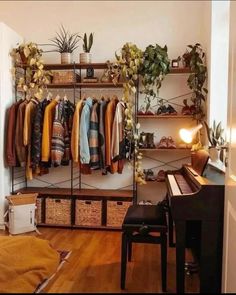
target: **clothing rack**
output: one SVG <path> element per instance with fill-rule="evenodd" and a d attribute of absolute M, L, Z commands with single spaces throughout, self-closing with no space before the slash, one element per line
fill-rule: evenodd
<path fill-rule="evenodd" d="M 25 168 L 12 167 L 11 173 L 12 177 L 12 193 L 14 194 L 18 192 L 27 192 L 34 191 L 38 192 L 41 197 L 48 192 L 50 196 L 55 190 L 55 194 L 60 195 L 60 191 L 71 198 L 73 204 L 76 201 L 72 198 L 76 195 L 78 198 L 82 193 L 82 198 L 91 195 L 94 197 L 94 190 L 109 200 L 117 200 L 132 201 L 133 203 L 137 203 L 137 188 L 135 180 L 135 165 L 133 166 L 132 179 L 132 190 L 127 190 L 128 186 L 121 187 L 117 189 L 112 189 L 108 190 L 98 189 L 94 186 L 83 182 L 81 172 L 81 163 L 79 164 L 79 169 L 76 169 L 78 166 L 74 164 L 73 160 L 71 158 L 70 165 L 70 188 L 68 189 L 57 188 L 55 187 L 69 180 L 68 177 L 55 184 L 53 184 L 48 181 L 44 181 L 45 187 L 40 188 L 38 187 L 29 187 L 27 179 L 23 174 Z M 82 99 L 84 94 L 90 90 L 94 91 L 99 89 L 99 93 L 101 96 L 102 91 L 108 93 L 112 91 L 122 89 L 123 85 L 121 82 L 116 86 L 111 83 L 78 83 L 65 84 L 48 84 L 46 91 L 49 92 L 49 89 L 55 89 L 67 91 L 72 91 L 72 95 L 71 100 L 75 107 L 77 101 Z M 73 70 L 74 76 L 78 69 L 80 77 L 82 77 L 82 70 L 90 68 L 101 70 L 107 67 L 106 63 L 84 64 L 78 64 L 74 63 L 69 65 L 53 64 L 49 64 L 45 65 L 45 69 L 52 70 Z M 74 204 L 71 208 L 72 224 L 74 223 L 75 217 L 75 213 Z M 18 94 L 17 87 L 15 84 L 15 101 L 18 101 Z M 137 104 L 135 103 L 135 123 L 137 120 Z M 81 185 L 86 185 L 92 188 L 92 189 L 83 189 Z M 24 65 L 19 65 L 20 68 L 24 70 L 23 75 L 26 73 Z M 135 101 L 136 103 L 138 96 L 138 90 L 135 95 Z M 133 160 L 133 164 L 135 164 L 135 157 Z"/>

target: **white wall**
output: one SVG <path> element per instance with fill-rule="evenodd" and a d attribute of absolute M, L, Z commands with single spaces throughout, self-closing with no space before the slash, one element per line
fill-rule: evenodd
<path fill-rule="evenodd" d="M 218 123 L 221 121 L 224 129 L 226 130 L 227 122 L 227 109 L 228 87 L 228 62 L 229 40 L 229 7 L 230 1 L 212 1 L 211 26 L 211 63 L 209 68 L 210 76 L 210 95 L 209 100 L 210 104 L 209 113 L 209 122 L 211 126 L 214 120 Z"/>
<path fill-rule="evenodd" d="M 0 46 L 1 50 L 0 59 L 0 229 L 3 224 L 4 202 L 5 196 L 9 194 L 11 189 L 11 185 L 10 172 L 9 168 L 6 168 L 4 161 L 5 157 L 5 152 L 6 120 L 6 112 L 7 108 L 11 105 L 14 100 L 14 95 L 13 91 L 14 89 L 12 81 L 11 68 L 12 68 L 11 57 L 8 55 L 12 48 L 16 47 L 17 42 L 22 42 L 22 38 L 15 32 L 10 28 L 3 23 L 0 23 Z"/>
<path fill-rule="evenodd" d="M 175 58 L 184 53 L 187 45 L 198 42 L 202 44 L 204 49 L 207 43 L 206 30 L 204 19 L 204 11 L 208 2 L 202 1 L 33 1 L 0 1 L 0 19 L 8 24 L 22 35 L 26 41 L 34 41 L 38 43 L 48 43 L 50 38 L 54 37 L 61 23 L 72 32 L 79 32 L 82 36 L 83 32 L 94 32 L 94 44 L 92 51 L 94 62 L 102 62 L 115 59 L 114 53 L 126 42 L 133 42 L 143 49 L 148 45 L 157 43 L 162 46 L 167 45 L 170 59 Z M 169 121 L 170 122 L 156 121 L 151 127 L 149 122 L 142 122 L 144 131 L 155 131 L 155 143 L 159 141 L 162 135 L 171 135 L 178 141 L 178 129 L 187 126 L 193 122 Z M 175 77 L 169 76 L 163 84 L 160 95 L 169 98 L 189 91 L 186 85 L 187 75 Z M 133 174 L 126 168 L 126 173 L 114 177 L 110 175 L 105 177 L 97 175 L 92 179 L 91 184 L 103 188 L 106 184 L 112 188 L 123 187 L 129 184 Z M 173 159 L 175 167 L 189 160 L 182 154 L 173 154 L 163 153 L 162 156 L 158 154 L 150 155 L 162 162 L 144 160 L 144 168 L 151 168 Z M 68 175 L 68 182 L 61 185 L 70 185 L 69 176 L 70 167 L 54 169 L 52 173 L 34 181 L 31 185 L 46 185 L 40 180 L 53 182 L 62 180 L 62 175 Z M 160 187 L 149 185 L 142 188 L 140 198 L 156 199 L 156 191 L 160 190 L 160 199 L 165 195 Z M 60 62 L 60 53 L 44 53 L 45 62 Z M 78 62 L 79 54 L 82 50 L 82 43 L 79 48 L 74 54 L 74 61 Z M 84 176 L 83 181 L 87 183 L 91 180 L 91 176 Z M 173 167 L 161 166 L 161 169 L 173 169 Z M 42 47 L 48 51 L 51 47 Z M 178 159 L 185 157 L 182 162 Z M 155 173 L 160 169 L 155 168 Z"/>

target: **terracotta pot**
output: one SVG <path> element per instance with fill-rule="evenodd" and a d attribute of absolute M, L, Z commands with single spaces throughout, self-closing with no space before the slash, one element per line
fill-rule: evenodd
<path fill-rule="evenodd" d="M 92 61 L 92 55 L 93 54 L 89 53 L 83 52 L 85 53 L 80 53 L 80 63 L 91 63 Z"/>
<path fill-rule="evenodd" d="M 71 58 L 72 60 L 71 55 L 71 53 L 64 52 L 62 53 L 61 54 L 61 64 L 70 64 L 71 62 Z"/>

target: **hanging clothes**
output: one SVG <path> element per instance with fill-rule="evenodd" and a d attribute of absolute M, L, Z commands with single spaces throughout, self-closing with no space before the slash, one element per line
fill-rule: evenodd
<path fill-rule="evenodd" d="M 117 104 L 119 101 L 116 95 L 112 100 L 108 103 L 105 115 L 105 163 L 107 171 L 108 171 L 113 174 L 118 171 L 118 162 L 116 162 L 112 161 L 111 150 L 112 129 L 115 113 Z"/>
<path fill-rule="evenodd" d="M 8 124 L 7 128 L 8 132 L 7 131 L 7 136 L 6 143 L 7 141 L 6 148 L 6 162 L 8 166 L 14 167 L 17 165 L 16 148 L 15 144 L 16 128 L 16 124 L 18 109 L 20 105 L 22 102 L 22 100 L 20 100 L 12 105 L 8 110 Z"/>
<path fill-rule="evenodd" d="M 31 165 L 31 141 L 32 125 L 33 119 L 35 115 L 35 112 L 38 102 L 36 99 L 31 99 L 27 105 L 26 104 L 24 121 L 23 142 L 24 144 L 27 148 L 27 152 L 26 171 L 26 178 L 30 180 L 34 179 L 33 178 L 33 175 Z"/>
<path fill-rule="evenodd" d="M 88 97 L 85 102 L 81 115 L 80 128 L 80 160 L 82 164 L 88 164 L 90 163 L 90 159 L 89 142 L 88 140 L 90 123 L 90 115 L 93 102 L 92 98 Z"/>
<path fill-rule="evenodd" d="M 61 163 L 63 165 L 69 165 L 69 162 L 71 158 L 71 152 L 70 145 L 72 129 L 73 120 L 74 110 L 75 109 L 73 104 L 68 100 L 67 100 L 65 101 L 64 102 L 64 110 L 63 114 L 64 118 L 63 124 L 64 130 L 64 140 L 65 148 L 63 157 Z"/>
<path fill-rule="evenodd" d="M 107 173 L 106 169 L 105 160 L 105 138 L 105 115 L 108 102 L 106 100 L 102 99 L 100 102 L 99 121 L 99 139 L 100 163 L 100 167 L 102 171 L 102 174 L 106 174 Z"/>
<path fill-rule="evenodd" d="M 97 102 L 96 101 L 92 108 L 90 119 L 89 141 L 90 157 L 90 165 L 92 169 L 98 169 L 100 168 L 99 153 L 99 110 L 100 104 Z"/>
<path fill-rule="evenodd" d="M 34 119 L 33 119 L 31 139 L 32 144 L 31 147 L 31 166 L 34 171 L 35 169 L 36 174 L 39 174 L 40 172 L 39 168 L 41 160 L 42 139 L 43 124 L 44 114 L 46 106 L 51 102 L 46 99 L 42 100 L 44 101 L 39 102 L 37 106 L 36 106 Z"/>
<path fill-rule="evenodd" d="M 24 125 L 25 109 L 27 104 L 27 100 L 24 100 L 19 106 L 17 114 L 16 125 L 15 143 L 16 149 L 17 158 L 21 167 L 25 167 L 26 163 L 26 147 L 24 146 L 23 139 Z"/>
<path fill-rule="evenodd" d="M 52 130 L 53 119 L 55 114 L 55 108 L 58 103 L 56 99 L 54 99 L 46 106 L 44 115 L 43 124 L 42 143 L 42 156 L 41 160 L 44 162 L 48 162 L 50 159 L 51 144 Z"/>
<path fill-rule="evenodd" d="M 118 173 L 122 173 L 123 168 L 124 164 L 125 154 L 125 146 L 124 125 L 124 116 L 125 106 L 124 102 L 119 102 L 116 107 L 115 117 L 114 118 L 112 132 L 111 152 L 112 160 L 115 161 L 121 160 L 118 164 Z"/>
<path fill-rule="evenodd" d="M 72 157 L 74 162 L 79 162 L 79 152 L 80 130 L 80 118 L 83 106 L 83 100 L 81 100 L 77 103 L 73 118 L 72 130 L 71 139 L 71 151 Z"/>

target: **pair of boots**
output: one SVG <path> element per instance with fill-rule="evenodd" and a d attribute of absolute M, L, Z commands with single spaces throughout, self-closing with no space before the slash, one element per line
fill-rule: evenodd
<path fill-rule="evenodd" d="M 155 148 L 154 139 L 154 133 L 142 132 L 140 134 L 139 143 L 139 147 L 142 148 Z"/>

